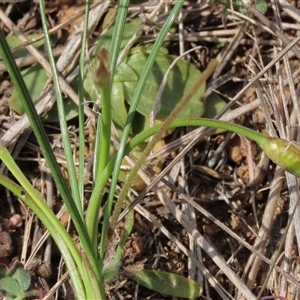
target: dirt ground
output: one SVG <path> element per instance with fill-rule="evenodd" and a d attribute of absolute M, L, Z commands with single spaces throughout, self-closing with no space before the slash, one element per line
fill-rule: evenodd
<path fill-rule="evenodd" d="M 197 280 L 203 285 L 203 296 L 198 299 L 245 299 L 242 294 L 246 287 L 256 296 L 262 291 L 258 299 L 299 299 L 299 227 L 296 207 L 299 199 L 298 182 L 268 159 L 255 143 L 230 132 L 207 135 L 202 134 L 194 128 L 183 128 L 175 131 L 164 140 L 166 144 L 153 158 L 164 157 L 162 170 L 169 168 L 164 178 L 170 182 L 169 186 L 159 182 L 159 188 L 178 209 L 185 214 L 193 226 L 189 231 L 183 224 L 182 218 L 174 215 L 156 192 L 150 190 L 143 198 L 134 214 L 135 218 L 134 228 L 124 248 L 119 276 L 106 284 L 107 299 L 172 299 L 139 286 L 125 274 L 126 267 L 139 266 L 148 269 L 164 270 Z M 203 46 L 185 57 L 202 72 L 212 58 L 218 57 L 221 62 L 208 84 L 227 103 L 231 103 L 230 120 L 260 132 L 297 141 L 300 114 L 298 110 L 299 98 L 299 49 L 290 50 L 284 58 L 273 63 L 258 81 L 236 98 L 244 87 L 275 58 L 282 49 L 299 36 L 300 9 L 298 1 L 281 1 L 269 3 L 267 11 L 262 15 L 254 4 L 247 12 L 239 1 L 224 0 L 206 4 L 202 1 L 186 1 L 182 13 L 168 38 L 167 48 L 171 54 L 178 55 L 196 46 Z M 35 216 L 17 199 L 1 186 L 0 222 L 1 229 L 0 263 L 8 267 L 17 261 L 22 262 L 30 272 L 33 287 L 43 291 L 43 297 L 59 281 L 65 270 L 56 247 L 50 239 L 39 245 L 44 229 Z M 37 143 L 29 129 L 12 142 L 10 150 L 23 171 L 33 184 L 45 197 L 52 192 L 53 210 L 57 213 L 62 205 Z M 53 29 L 53 46 L 59 58 L 61 48 L 67 45 L 72 35 L 83 22 L 84 1 L 46 1 L 48 25 Z M 0 2 L 0 9 L 19 29 L 23 34 L 42 33 L 38 2 L 26 1 Z M 4 66 L 0 64 L 0 134 L 2 138 L 21 117 L 8 106 L 13 87 Z M 136 1 L 131 1 L 127 20 L 145 16 L 157 9 L 154 22 L 158 30 L 176 1 Z M 58 123 L 44 123 L 63 173 L 68 177 L 62 149 Z M 102 24 L 108 12 L 117 6 L 115 2 L 111 0 L 89 38 L 89 48 L 94 46 L 103 30 Z M 67 278 L 52 299 L 73 299 L 70 283 Z M 66 212 L 61 218 L 61 222 L 69 229 L 73 238 L 78 239 Z M 92 141 L 94 132 L 93 124 L 86 121 L 86 139 Z M 91 188 L 91 177 L 87 174 L 85 197 L 88 204 Z M 86 142 L 86 163 L 93 153 L 93 142 Z M 78 119 L 68 121 L 72 135 L 77 133 Z M 6 35 L 11 34 L 6 21 L 1 17 L 1 25 Z M 143 34 L 142 39 L 155 39 L 155 29 L 148 34 Z M 36 63 L 29 55 L 22 68 Z M 228 269 L 236 275 L 236 281 L 228 277 Z M 140 192 L 133 189 L 130 197 L 135 198 Z M 121 232 L 125 222 L 119 223 L 117 230 Z M 183 149 L 193 140 L 187 151 Z M 71 68 L 65 71 L 64 77 L 70 72 Z M 7 174 L 2 165 L 1 172 Z"/>

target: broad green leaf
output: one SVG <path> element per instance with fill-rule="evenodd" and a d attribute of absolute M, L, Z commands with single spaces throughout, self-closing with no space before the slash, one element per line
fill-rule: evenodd
<path fill-rule="evenodd" d="M 139 78 L 138 75 L 139 74 L 136 74 L 132 68 L 125 63 L 123 63 L 118 67 L 118 71 L 116 73 L 114 80 L 116 83 L 119 82 L 137 82 Z"/>
<path fill-rule="evenodd" d="M 205 102 L 205 111 L 202 117 L 205 118 L 214 118 L 219 111 L 226 105 L 226 103 L 220 96 L 220 95 L 214 92 L 212 92 L 207 98 Z"/>
<path fill-rule="evenodd" d="M 112 114 L 112 118 L 115 124 L 119 126 L 121 129 L 124 128 L 126 120 L 128 109 L 128 103 L 126 106 L 126 103 L 124 99 L 123 84 L 120 82 L 115 82 L 113 85 L 112 89 L 111 98 Z"/>
<path fill-rule="evenodd" d="M 19 267 L 14 273 L 12 277 L 17 280 L 18 283 L 22 291 L 24 292 L 28 290 L 31 284 L 31 278 L 28 272 L 23 268 Z"/>
<path fill-rule="evenodd" d="M 183 60 L 179 60 L 171 71 L 168 77 L 167 83 L 163 91 L 156 118 L 159 120 L 163 120 L 168 117 L 175 107 L 190 90 L 194 83 L 201 75 L 200 71 L 196 69 L 193 65 Z M 176 57 L 160 53 L 157 57 L 146 84 L 144 91 L 137 108 L 138 112 L 145 116 L 149 116 L 152 110 L 161 83 L 165 74 Z M 206 88 L 204 83 L 199 90 L 194 95 L 188 104 L 179 115 L 178 118 L 197 118 L 202 116 L 204 112 L 204 106 L 201 100 Z M 149 55 L 142 53 L 138 53 L 129 56 L 125 63 L 133 69 L 139 78 L 147 59 Z M 123 81 L 125 98 L 130 104 L 136 87 L 136 82 L 128 81 L 124 82 Z"/>
<path fill-rule="evenodd" d="M 152 270 L 140 270 L 126 269 L 126 273 L 128 272 L 129 276 L 138 283 L 143 286 L 150 289 L 160 293 L 176 297 L 189 298 L 194 298 L 202 296 L 202 287 L 200 284 L 193 280 L 188 279 L 182 276 L 162 271 Z"/>
<path fill-rule="evenodd" d="M 11 35 L 6 38 L 7 41 L 9 46 L 11 49 L 16 47 L 22 44 L 22 43 L 18 37 L 14 35 Z M 21 49 L 16 50 L 18 51 L 13 52 L 13 57 L 16 58 L 22 57 L 27 55 L 29 53 L 27 49 L 25 48 Z M 42 39 L 32 44 L 35 48 L 38 48 L 44 45 L 44 39 Z M 28 40 L 31 40 L 39 36 L 39 34 L 30 34 L 25 36 Z"/>
<path fill-rule="evenodd" d="M 64 103 L 66 119 L 68 121 L 78 116 L 78 108 L 76 104 L 68 97 L 66 97 Z M 51 109 L 47 114 L 42 117 L 42 121 L 52 123 L 59 122 L 58 116 L 58 112 L 57 103 L 55 103 Z"/>
<path fill-rule="evenodd" d="M 136 19 L 131 22 L 125 24 L 124 30 L 123 37 L 120 50 L 122 51 L 124 48 L 128 43 L 134 34 L 136 34 L 139 30 L 139 25 L 142 21 L 140 19 Z M 111 42 L 114 28 L 115 27 L 111 27 L 106 33 L 102 35 L 96 47 L 96 54 L 103 46 L 109 53 L 110 51 Z"/>
<path fill-rule="evenodd" d="M 112 118 L 115 124 L 122 129 L 125 124 L 130 104 L 138 81 L 142 72 L 152 46 L 151 44 L 146 46 L 138 46 L 131 49 L 128 56 L 119 66 L 116 73 L 112 89 L 111 101 L 112 109 Z M 201 74 L 192 64 L 183 60 L 179 60 L 170 72 L 160 103 L 157 115 L 156 120 L 164 121 L 169 115 L 175 107 L 189 91 Z M 150 115 L 159 89 L 162 81 L 165 74 L 176 57 L 166 54 L 167 50 L 164 47 L 158 55 L 149 77 L 135 115 L 131 133 L 136 134 L 148 128 Z M 204 83 L 201 88 L 197 91 L 188 104 L 178 117 L 181 118 L 197 118 L 202 116 L 204 112 L 204 106 L 201 100 L 206 88 Z M 98 97 L 93 77 L 93 73 L 89 69 L 84 84 L 85 90 L 89 98 L 86 100 L 96 101 Z M 125 47 L 130 39 L 139 29 L 140 20 L 135 20 L 126 24 L 124 29 L 125 33 L 123 39 L 121 49 Z M 103 46 L 109 51 L 113 28 L 110 28 L 101 38 L 97 46 L 98 52 Z"/>
<path fill-rule="evenodd" d="M 112 111 L 112 118 L 114 122 L 119 128 L 120 129 L 124 128 L 129 108 L 129 104 L 124 100 L 123 83 L 121 82 L 114 82 L 112 89 L 111 101 Z M 141 114 L 138 112 L 136 112 L 133 123 L 135 124 L 131 130 L 131 133 L 135 135 L 139 133 L 149 126 L 149 116 L 146 117 Z"/>
<path fill-rule="evenodd" d="M 2 291 L 11 295 L 18 295 L 22 292 L 18 283 L 16 280 L 10 277 L 5 277 L 0 280 L 0 288 Z"/>
<path fill-rule="evenodd" d="M 41 94 L 46 84 L 49 77 L 43 67 L 39 65 L 36 65 L 25 69 L 21 71 L 21 74 L 32 98 L 34 103 L 36 102 L 38 98 Z M 9 105 L 14 111 L 20 115 L 24 115 L 24 108 L 21 100 L 16 90 L 14 88 L 11 97 L 9 100 Z M 66 117 L 68 121 L 78 115 L 77 107 L 75 103 L 71 99 L 67 97 L 65 100 L 65 105 Z M 56 102 L 51 110 L 43 117 L 43 120 L 49 122 L 58 122 L 58 118 Z M 73 82 L 72 85 L 76 87 L 76 82 Z"/>
<path fill-rule="evenodd" d="M 137 46 L 131 49 L 129 52 L 130 55 L 141 53 L 148 54 L 150 54 L 153 48 L 153 44 L 144 44 Z M 164 54 L 168 54 L 168 49 L 164 47 L 162 47 L 159 49 L 159 53 Z"/>
<path fill-rule="evenodd" d="M 28 90 L 34 103 L 37 100 L 43 90 L 46 83 L 49 77 L 48 76 L 45 70 L 39 65 L 35 65 L 35 66 L 27 68 L 21 71 L 21 74 L 24 80 Z M 13 89 L 12 95 L 9 101 L 9 104 L 12 109 L 20 115 L 24 115 L 24 110 L 22 102 L 16 90 L 17 89 Z"/>

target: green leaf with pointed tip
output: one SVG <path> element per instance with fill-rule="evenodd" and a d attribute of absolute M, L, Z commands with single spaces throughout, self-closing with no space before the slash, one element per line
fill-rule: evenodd
<path fill-rule="evenodd" d="M 160 293 L 176 297 L 189 298 L 194 298 L 202 296 L 202 287 L 200 284 L 193 280 L 188 279 L 182 276 L 162 271 L 152 270 L 138 270 L 126 269 L 126 273 L 128 272 L 129 276 L 141 285 L 145 287 Z"/>

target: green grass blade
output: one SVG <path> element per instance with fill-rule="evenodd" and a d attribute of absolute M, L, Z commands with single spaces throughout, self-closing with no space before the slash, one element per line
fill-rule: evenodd
<path fill-rule="evenodd" d="M 84 87 L 83 85 L 85 73 L 85 69 L 86 49 L 88 34 L 88 24 L 90 5 L 90 0 L 86 0 L 85 15 L 83 30 L 81 49 L 80 53 L 79 62 L 79 83 L 78 90 L 79 104 L 78 108 L 79 126 L 79 156 L 78 161 L 79 165 L 78 172 L 78 184 L 79 194 L 81 201 L 81 207 L 83 211 L 84 182 L 84 161 L 85 143 L 85 139 L 84 126 L 85 128 L 84 119 Z"/>
<path fill-rule="evenodd" d="M 55 61 L 53 56 L 51 43 L 50 38 L 48 31 L 47 24 L 45 8 L 45 4 L 43 0 L 40 0 L 40 4 L 41 18 L 43 30 L 45 37 L 45 45 L 47 50 L 49 62 L 51 67 L 52 77 L 55 90 L 55 94 L 57 103 L 58 114 L 62 139 L 67 166 L 70 180 L 71 190 L 78 212 L 83 221 L 83 213 L 81 199 L 80 199 L 78 186 L 77 177 L 75 169 L 75 165 L 73 159 L 73 153 L 72 153 L 68 127 L 66 117 L 62 95 L 62 93 L 59 82 L 58 74 Z"/>
<path fill-rule="evenodd" d="M 173 121 L 169 128 L 175 128 L 187 126 L 192 126 L 197 127 L 206 126 L 215 128 L 219 128 L 238 133 L 256 142 L 260 145 L 266 143 L 269 137 L 266 135 L 244 127 L 236 124 L 227 122 L 209 119 L 180 119 Z M 88 228 L 92 228 L 93 226 L 98 227 L 97 221 L 99 213 L 99 203 L 98 199 L 101 198 L 104 189 L 107 182 L 113 171 L 114 165 L 115 167 L 116 155 L 109 163 L 104 171 L 101 175 L 96 183 L 91 196 L 89 206 L 87 210 L 86 217 Z M 124 156 L 128 154 L 133 149 L 138 145 L 142 143 L 157 132 L 162 126 L 158 125 L 147 130 L 134 137 L 131 141 L 127 143 L 124 152 Z M 94 232 L 96 232 L 96 228 L 94 228 Z"/>
<path fill-rule="evenodd" d="M 12 56 L 4 35 L 0 28 L 0 54 L 4 61 L 8 70 L 11 79 L 23 103 L 26 114 L 30 122 L 40 147 L 46 159 L 54 179 L 60 192 L 62 197 L 65 201 L 73 198 L 58 165 L 45 131 L 41 121 L 37 114 L 30 95 L 20 73 Z"/>
<path fill-rule="evenodd" d="M 60 127 L 62 135 L 65 153 L 67 161 L 68 168 L 71 186 L 74 201 L 65 200 L 73 221 L 79 234 L 82 246 L 88 257 L 95 273 L 97 280 L 100 280 L 99 274 L 96 262 L 96 254 L 93 250 L 92 243 L 88 236 L 85 225 L 83 216 L 83 212 L 81 208 L 81 200 L 79 196 L 79 193 L 75 168 L 73 160 L 67 125 L 65 117 L 63 101 L 62 97 L 55 63 L 54 58 L 52 52 L 49 35 L 47 29 L 47 22 L 45 16 L 45 8 L 44 1 L 40 0 L 40 6 L 43 29 L 44 30 L 46 46 L 48 52 L 52 73 L 55 89 L 57 101 L 58 112 L 60 123 Z"/>
<path fill-rule="evenodd" d="M 60 251 L 68 268 L 75 291 L 77 295 L 83 297 L 85 294 L 81 277 L 78 272 L 79 269 L 82 273 L 84 271 L 81 256 L 75 244 L 68 233 L 37 191 L 30 183 L 16 164 L 8 151 L 4 146 L 0 145 L 0 158 L 5 164 L 14 176 L 20 183 L 23 186 L 21 187 L 2 174 L 0 174 L 0 184 L 7 188 L 26 204 L 38 217 L 49 231 Z"/>
<path fill-rule="evenodd" d="M 101 295 L 101 299 L 105 299 L 105 294 L 103 282 L 101 279 L 101 269 L 98 268 L 96 259 L 97 254 L 87 233 L 83 215 L 83 200 L 80 196 L 79 190 L 81 190 L 83 195 L 83 178 L 81 178 L 82 188 L 79 189 L 77 177 L 73 157 L 66 118 L 65 117 L 64 105 L 60 88 L 56 66 L 50 42 L 50 38 L 48 33 L 44 1 L 40 0 L 40 5 L 43 29 L 45 36 L 46 46 L 51 67 L 56 96 L 60 126 L 64 148 L 69 174 L 72 193 L 78 213 L 81 218 L 79 228 L 77 228 L 83 250 L 86 254 L 88 263 L 91 268 L 88 273 L 84 271 L 80 274 L 85 278 L 88 277 L 88 280 L 83 281 L 89 296 L 92 294 L 97 296 Z M 84 129 L 83 112 L 81 114 L 81 141 L 84 148 L 83 134 L 84 136 Z M 81 167 L 83 175 L 83 168 L 84 160 L 83 149 L 81 155 L 82 163 Z M 87 29 L 88 15 L 85 19 L 85 38 Z M 80 220 L 73 220 L 76 216 L 70 211 L 72 220 L 76 223 Z M 81 42 L 85 45 L 85 39 Z M 89 5 L 87 4 L 87 9 L 89 9 Z M 83 110 L 83 104 L 81 108 Z M 73 210 L 75 211 L 75 206 Z"/>
<path fill-rule="evenodd" d="M 119 4 L 117 15 L 112 38 L 110 52 L 110 60 L 111 58 L 110 67 L 110 81 L 111 85 L 112 85 L 116 69 L 118 59 L 122 40 L 123 36 L 124 27 L 126 22 L 127 13 L 130 0 L 121 0 Z"/>
<path fill-rule="evenodd" d="M 90 5 L 90 1 L 86 0 L 85 15 L 82 38 L 80 55 L 79 62 L 79 85 L 78 89 L 79 103 L 78 109 L 79 125 L 79 157 L 78 180 L 78 187 L 82 211 L 83 211 L 84 183 L 84 164 L 85 142 L 85 134 L 84 129 L 85 125 L 84 114 L 84 87 L 85 65 L 86 43 L 88 36 L 88 25 Z M 83 253 L 84 272 L 81 275 L 83 279 L 83 282 L 89 283 L 91 284 L 86 284 L 86 291 L 87 299 L 100 299 L 105 300 L 105 291 L 101 273 L 100 273 L 98 268 L 92 268 L 91 265 L 92 261 L 89 260 L 88 256 Z M 97 245 L 93 245 L 94 253 L 97 253 Z M 96 279 L 94 277 L 93 272 L 98 272 Z"/>
<path fill-rule="evenodd" d="M 41 121 L 37 114 L 31 98 L 21 75 L 12 56 L 4 35 L 0 28 L 0 54 L 4 62 L 5 63 L 11 79 L 23 103 L 26 114 L 30 121 L 31 125 L 43 154 L 45 157 L 57 186 L 58 189 L 69 211 L 72 215 L 74 224 L 79 234 L 82 238 L 81 240 L 85 248 L 89 248 L 92 249 L 90 240 L 88 239 L 88 235 L 85 226 L 74 202 L 68 186 L 60 170 L 59 166 L 52 150 L 45 131 Z M 96 269 L 96 253 L 92 254 L 91 250 L 87 250 L 95 263 L 93 265 Z"/>
<path fill-rule="evenodd" d="M 104 106 L 102 106 L 102 114 L 104 117 L 104 121 L 102 116 L 99 116 L 97 127 L 94 164 L 95 162 L 95 175 L 94 184 L 97 185 L 98 179 L 108 162 L 106 161 L 108 157 L 107 155 L 110 145 L 110 129 L 111 123 L 110 100 L 111 86 L 113 82 L 114 75 L 120 50 L 121 40 L 122 42 L 123 31 L 126 20 L 129 3 L 129 0 L 122 0 L 119 5 L 110 48 L 110 81 L 109 79 L 110 84 L 109 88 L 106 87 L 102 92 Z M 98 244 L 98 227 L 95 223 L 91 223 L 89 217 L 86 218 L 87 230 L 94 246 Z M 95 202 L 92 203 L 92 207 L 98 209 L 91 214 L 98 214 L 102 201 L 102 194 L 97 193 L 98 197 L 93 198 Z M 100 156 L 104 152 L 104 158 Z"/>
<path fill-rule="evenodd" d="M 99 116 L 99 120 L 97 130 L 96 140 L 96 145 L 99 145 L 99 153 L 98 157 L 100 161 L 96 160 L 97 166 L 96 177 L 96 181 L 105 168 L 108 162 L 109 156 L 110 147 L 111 131 L 111 102 L 110 98 L 112 85 L 120 50 L 127 13 L 129 4 L 129 0 L 120 1 L 116 18 L 116 23 L 114 29 L 111 43 L 110 54 L 110 65 L 109 76 L 110 74 L 109 87 L 104 85 L 101 89 L 101 108 L 102 116 Z"/>
<path fill-rule="evenodd" d="M 96 172 L 95 181 L 98 178 L 105 168 L 109 160 L 110 152 L 111 128 L 111 92 L 110 79 L 109 66 L 110 62 L 109 55 L 106 49 L 102 48 L 97 54 L 98 64 L 95 70 L 95 74 L 97 78 L 95 78 L 95 82 L 100 91 L 101 97 L 101 114 L 98 118 L 96 140 L 95 144 L 98 146 L 95 149 L 95 153 L 97 154 L 95 158 Z"/>
<path fill-rule="evenodd" d="M 184 2 L 183 0 L 178 0 L 175 5 L 166 21 L 163 26 L 158 36 L 151 52 L 145 66 L 137 85 L 130 108 L 128 114 L 125 126 L 123 130 L 123 134 L 121 139 L 120 146 L 117 156 L 116 161 L 114 168 L 112 180 L 108 198 L 108 202 L 106 207 L 106 211 L 104 215 L 104 219 L 103 224 L 101 238 L 101 247 L 100 258 L 103 257 L 104 250 L 103 247 L 107 236 L 109 219 L 110 218 L 115 191 L 119 174 L 119 172 L 124 154 L 124 150 L 127 142 L 131 126 L 135 112 L 146 82 L 156 57 L 168 32 L 172 25 L 176 17 L 179 13 Z"/>
<path fill-rule="evenodd" d="M 127 177 L 126 181 L 119 196 L 112 215 L 110 223 L 111 229 L 115 226 L 122 208 L 122 204 L 135 178 L 138 171 L 146 160 L 151 151 L 154 147 L 156 143 L 160 141 L 165 133 L 168 129 L 169 125 L 177 118 L 179 113 L 180 113 L 190 100 L 191 98 L 197 91 L 202 84 L 207 81 L 214 71 L 218 63 L 217 60 L 211 60 L 206 69 L 194 84 L 190 91 L 183 98 L 176 106 L 161 126 L 159 130 L 155 135 L 151 141 L 149 142 Z"/>

